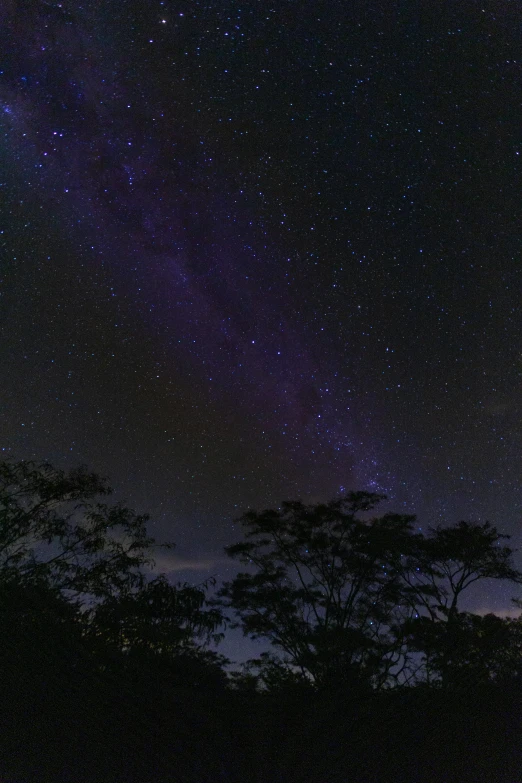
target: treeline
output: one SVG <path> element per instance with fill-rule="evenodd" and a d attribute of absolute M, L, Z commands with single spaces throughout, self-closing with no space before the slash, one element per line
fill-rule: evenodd
<path fill-rule="evenodd" d="M 243 540 L 226 549 L 242 570 L 223 586 L 175 584 L 153 570 L 155 551 L 173 544 L 157 544 L 148 532 L 148 518 L 109 501 L 110 489 L 105 479 L 82 468 L 66 473 L 45 464 L 0 462 L 0 780 L 4 783 L 110 783 L 255 781 L 445 783 L 460 781 L 512 783 L 522 779 L 522 620 L 463 612 L 462 600 L 470 586 L 493 579 L 517 586 L 522 580 L 505 537 L 493 525 L 464 522 L 423 532 L 412 515 L 374 514 L 382 496 L 356 491 L 326 504 L 283 503 L 280 508 L 242 516 Z M 240 627 L 247 636 L 264 640 L 269 651 L 236 670 L 215 650 L 227 627 Z"/>

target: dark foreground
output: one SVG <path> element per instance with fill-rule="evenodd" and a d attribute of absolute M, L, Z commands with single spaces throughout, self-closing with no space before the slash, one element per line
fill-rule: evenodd
<path fill-rule="evenodd" d="M 522 687 L 485 687 L 450 693 L 420 690 L 354 699 L 340 693 L 320 696 L 296 693 L 274 696 L 233 692 L 220 688 L 164 689 L 161 682 L 141 681 L 138 675 L 131 687 L 114 676 L 92 681 L 64 681 L 63 676 L 36 677 L 28 673 L 26 682 L 3 680 L 0 708 L 1 754 L 1 783 L 213 783 L 225 782 L 302 783 L 513 783 L 522 782 Z"/>

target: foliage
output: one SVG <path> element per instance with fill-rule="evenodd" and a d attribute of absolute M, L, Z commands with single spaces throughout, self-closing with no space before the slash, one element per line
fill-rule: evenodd
<path fill-rule="evenodd" d="M 110 653 L 113 667 L 125 666 L 129 670 L 144 669 L 153 670 L 171 682 L 175 680 L 186 685 L 206 682 L 215 685 L 224 685 L 226 679 L 223 669 L 228 660 L 205 647 L 209 642 L 218 643 L 224 636 L 219 630 L 223 623 L 223 616 L 219 608 L 207 606 L 206 591 L 207 583 L 200 586 L 185 584 L 171 585 L 162 574 L 145 584 L 139 591 L 119 597 L 111 597 L 95 607 L 91 613 L 87 634 L 90 640 Z"/>
<path fill-rule="evenodd" d="M 228 554 L 247 567 L 219 591 L 224 605 L 234 610 L 245 635 L 269 640 L 276 654 L 256 661 L 264 684 L 280 681 L 282 676 L 307 678 L 319 688 L 368 685 L 374 689 L 423 680 L 453 682 L 451 672 L 462 665 L 452 650 L 462 644 L 461 656 L 464 661 L 474 633 L 479 634 L 478 620 L 459 635 L 459 599 L 469 586 L 481 579 L 498 579 L 520 584 L 522 575 L 512 564 L 513 550 L 501 543 L 506 537 L 489 524 L 461 522 L 452 527 L 438 526 L 424 535 L 414 528 L 415 517 L 388 513 L 379 518 L 367 518 L 382 497 L 360 491 L 326 504 L 306 506 L 299 502 L 283 503 L 280 509 L 246 513 L 241 519 L 245 532 L 245 540 L 226 549 Z"/>
<path fill-rule="evenodd" d="M 14 573 L 26 580 L 44 580 L 69 595 L 89 597 L 95 600 L 125 593 L 144 585 L 143 567 L 153 565 L 151 550 L 155 542 L 146 532 L 148 518 L 118 504 L 111 506 L 94 500 L 99 496 L 107 496 L 112 492 L 105 480 L 81 467 L 66 473 L 47 464 L 0 462 L 0 579 Z"/>
<path fill-rule="evenodd" d="M 412 534 L 412 517 L 388 514 L 379 519 L 367 520 L 360 515 L 373 509 L 381 497 L 362 491 L 325 504 L 312 507 L 296 502 L 283 504 L 280 510 L 247 513 L 241 520 L 246 530 L 245 541 L 227 548 L 227 553 L 251 569 L 240 573 L 219 592 L 225 604 L 237 611 L 244 633 L 256 638 L 267 638 L 283 655 L 281 661 L 323 688 L 329 683 L 354 682 L 361 679 L 374 684 L 381 684 L 397 661 L 397 648 L 390 621 L 399 606 L 401 585 L 400 574 L 396 567 L 404 541 Z"/>
<path fill-rule="evenodd" d="M 450 620 L 458 610 L 458 603 L 462 593 L 477 581 L 485 579 L 505 580 L 517 584 L 522 583 L 522 573 L 512 565 L 513 550 L 509 547 L 500 545 L 502 541 L 509 538 L 487 522 L 483 524 L 460 521 L 456 525 L 448 527 L 439 526 L 431 529 L 426 537 L 417 537 L 414 547 L 409 549 L 410 557 L 404 558 L 401 567 L 403 577 L 407 587 L 406 593 L 431 620 L 441 619 Z"/>
<path fill-rule="evenodd" d="M 106 640 L 121 649 L 141 648 L 160 654 L 167 654 L 181 648 L 189 648 L 193 646 L 196 638 L 201 638 L 207 641 L 219 641 L 223 636 L 216 632 L 222 623 L 222 616 L 217 608 L 205 609 L 205 585 L 198 587 L 186 584 L 175 586 L 169 583 L 164 576 L 160 576 L 146 583 L 140 591 L 120 597 L 111 597 L 96 608 L 93 614 L 93 626 L 102 634 Z"/>
<path fill-rule="evenodd" d="M 449 686 L 462 679 L 462 671 L 466 669 L 468 683 L 474 676 L 480 681 L 495 676 L 494 655 L 487 660 L 482 654 L 482 672 L 472 661 L 471 648 L 485 652 L 484 634 L 493 642 L 491 634 L 494 627 L 499 639 L 506 638 L 507 624 L 490 614 L 487 619 L 460 611 L 459 602 L 463 593 L 473 584 L 484 579 L 502 580 L 515 584 L 522 584 L 522 573 L 513 566 L 513 550 L 501 543 L 508 538 L 489 523 L 480 524 L 461 521 L 450 527 L 438 527 L 430 529 L 426 537 L 418 537 L 408 555 L 401 560 L 401 572 L 404 583 L 403 600 L 410 610 L 400 631 L 408 650 L 423 653 L 422 664 L 415 674 L 430 682 L 440 682 Z M 512 653 L 510 659 L 514 665 Z"/>
<path fill-rule="evenodd" d="M 105 481 L 83 469 L 66 474 L 47 465 L 11 462 L 0 465 L 0 777 L 8 783 L 88 783 L 153 780 L 171 782 L 286 780 L 319 783 L 350 780 L 415 782 L 421 768 L 425 783 L 510 783 L 521 778 L 517 743 L 505 739 L 520 736 L 522 708 L 522 621 L 462 612 L 461 598 L 469 586 L 484 578 L 519 583 L 522 575 L 512 566 L 513 553 L 495 527 L 464 522 L 419 533 L 410 515 L 371 516 L 380 497 L 360 492 L 317 507 L 285 502 L 280 509 L 244 515 L 245 539 L 227 550 L 245 569 L 222 588 L 220 601 L 233 610 L 245 633 L 270 641 L 272 647 L 226 680 L 225 659 L 207 645 L 219 641 L 223 619 L 219 604 L 207 598 L 208 585 L 171 584 L 164 575 L 147 575 L 155 542 L 146 534 L 146 519 L 125 508 L 96 501 L 110 492 Z"/>
<path fill-rule="evenodd" d="M 462 612 L 453 615 L 451 622 L 432 621 L 426 617 L 415 618 L 404 626 L 409 648 L 423 653 L 428 681 L 440 682 L 449 687 L 464 687 L 491 682 L 514 682 L 522 679 L 522 623 L 520 619 L 505 619 L 492 614 L 483 616 Z"/>
<path fill-rule="evenodd" d="M 6 686 L 6 678 L 10 678 L 18 688 L 21 680 L 33 681 L 35 677 L 40 677 L 48 668 L 72 672 L 82 668 L 88 656 L 82 638 L 81 614 L 78 606 L 64 598 L 61 593 L 41 579 L 29 582 L 21 581 L 13 575 L 8 579 L 2 579 L 0 594 L 0 665 L 3 675 L 3 685 Z"/>
<path fill-rule="evenodd" d="M 147 533 L 148 518 L 118 504 L 112 506 L 97 501 L 98 496 L 108 496 L 111 491 L 104 479 L 82 467 L 66 473 L 46 464 L 3 462 L 0 466 L 0 582 L 3 600 L 0 611 L 10 611 L 20 637 L 17 644 L 31 646 L 31 633 L 35 642 L 46 629 L 61 628 L 63 618 L 67 619 L 69 636 L 79 637 L 91 656 L 93 666 L 100 671 L 123 666 L 123 656 L 142 666 L 160 665 L 169 667 L 174 662 L 195 680 L 209 676 L 222 680 L 224 659 L 204 647 L 207 643 L 219 641 L 223 618 L 219 609 L 207 606 L 206 585 L 171 585 L 162 574 L 151 579 L 145 572 L 154 565 L 152 553 L 157 544 Z M 22 603 L 24 611 L 12 612 L 17 603 Z M 34 609 L 41 604 L 41 613 Z M 161 544 L 168 549 L 173 544 Z"/>

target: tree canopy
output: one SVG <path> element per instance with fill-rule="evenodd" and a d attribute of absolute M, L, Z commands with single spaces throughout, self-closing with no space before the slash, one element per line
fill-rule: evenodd
<path fill-rule="evenodd" d="M 142 660 L 166 662 L 182 658 L 207 663 L 214 669 L 223 661 L 205 648 L 209 642 L 218 640 L 223 618 L 220 610 L 207 604 L 206 585 L 171 584 L 164 575 L 154 573 L 154 552 L 159 548 L 173 549 L 173 543 L 158 544 L 147 532 L 148 515 L 138 514 L 120 504 L 110 504 L 105 500 L 112 492 L 106 480 L 82 467 L 66 473 L 47 464 L 7 461 L 0 464 L 0 585 L 2 589 L 4 617 L 8 617 L 20 602 L 24 607 L 16 622 L 19 628 L 26 628 L 28 634 L 45 625 L 43 616 L 49 628 L 65 618 L 79 629 L 83 644 L 105 663 L 116 655 L 120 661 L 141 655 Z"/>
<path fill-rule="evenodd" d="M 275 651 L 258 661 L 266 679 L 285 669 L 286 677 L 303 678 L 322 688 L 331 683 L 365 684 L 373 689 L 430 678 L 448 682 L 449 670 L 457 665 L 451 651 L 456 626 L 466 624 L 460 612 L 461 595 L 475 582 L 486 579 L 522 583 L 522 573 L 513 566 L 513 550 L 502 543 L 507 537 L 488 523 L 460 522 L 453 526 L 432 528 L 424 535 L 415 525 L 415 516 L 386 513 L 380 517 L 371 515 L 383 496 L 357 491 L 329 503 L 308 506 L 299 502 L 285 503 L 278 509 L 247 512 L 240 520 L 245 531 L 244 540 L 227 548 L 227 554 L 247 568 L 222 587 L 220 594 L 224 605 L 233 610 L 245 635 L 268 640 Z"/>
<path fill-rule="evenodd" d="M 112 493 L 106 480 L 82 467 L 66 473 L 47 464 L 7 461 L 0 463 L 0 574 L 2 579 L 15 572 L 25 580 L 42 579 L 70 595 L 87 596 L 97 599 L 126 592 L 143 584 L 144 567 L 153 565 L 152 549 L 156 542 L 147 533 L 148 516 L 138 514 L 120 504 L 110 505 L 100 500 Z"/>

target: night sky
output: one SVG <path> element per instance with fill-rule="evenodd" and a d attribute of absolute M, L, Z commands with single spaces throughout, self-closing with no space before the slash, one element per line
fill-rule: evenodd
<path fill-rule="evenodd" d="M 522 545 L 522 312 L 522 11 L 518 2 L 326 0 L 113 1 L 55 2 L 2 0 L 0 7 L 1 438 L 3 454 L 70 467 L 83 463 L 109 477 L 119 499 L 153 516 L 152 535 L 177 542 L 176 554 L 160 564 L 179 579 L 229 578 L 234 570 L 221 549 L 241 536 L 233 519 L 249 507 L 264 508 L 286 499 L 327 500 L 351 488 L 385 492 L 394 511 L 417 512 L 420 526 L 470 519 L 492 522 Z M 487 585 L 473 600 L 476 610 L 507 609 L 513 589 Z"/>

